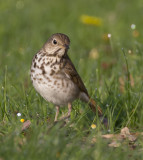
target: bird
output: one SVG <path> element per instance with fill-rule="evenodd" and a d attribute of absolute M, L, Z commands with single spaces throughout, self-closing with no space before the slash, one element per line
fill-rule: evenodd
<path fill-rule="evenodd" d="M 50 37 L 43 46 L 34 56 L 32 60 L 30 75 L 32 82 L 33 85 L 35 89 L 45 100 L 54 104 L 56 109 L 56 112 L 54 121 L 57 122 L 60 109 L 60 107 L 64 106 L 68 106 L 68 110 L 67 114 L 62 119 L 66 119 L 70 117 L 72 109 L 72 102 L 77 99 L 79 99 L 84 102 L 88 103 L 92 111 L 96 113 L 96 109 L 97 111 L 99 116 L 103 116 L 102 109 L 98 106 L 97 106 L 95 101 L 90 97 L 86 88 L 83 82 L 74 65 L 68 55 L 68 52 L 70 44 L 70 40 L 68 36 L 62 33 L 56 33 L 50 36 Z"/>

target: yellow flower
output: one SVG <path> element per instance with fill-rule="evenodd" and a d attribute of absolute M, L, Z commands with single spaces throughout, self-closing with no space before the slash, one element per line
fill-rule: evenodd
<path fill-rule="evenodd" d="M 81 15 L 80 19 L 83 24 L 86 24 L 98 26 L 102 26 L 102 22 L 103 23 L 101 18 L 92 16 L 85 15 Z"/>
<path fill-rule="evenodd" d="M 23 123 L 25 120 L 23 119 L 19 120 Z"/>
<path fill-rule="evenodd" d="M 96 124 L 92 124 L 91 127 L 92 129 L 96 129 Z"/>

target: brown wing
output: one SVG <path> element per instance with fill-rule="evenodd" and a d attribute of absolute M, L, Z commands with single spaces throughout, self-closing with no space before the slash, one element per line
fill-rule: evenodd
<path fill-rule="evenodd" d="M 64 65 L 63 69 L 64 71 L 75 84 L 77 85 L 80 90 L 80 91 L 84 92 L 88 95 L 87 89 L 86 88 L 78 73 L 75 68 L 73 64 L 67 54 L 64 58 Z"/>
<path fill-rule="evenodd" d="M 92 98 L 91 100 L 89 96 L 86 88 L 80 77 L 73 64 L 68 56 L 69 55 L 66 55 L 63 60 L 64 64 L 63 69 L 65 74 L 67 74 L 67 78 L 68 77 L 77 85 L 81 92 L 87 93 L 86 94 L 89 98 L 89 104 L 93 112 L 96 112 L 96 103 Z M 97 106 L 99 116 L 102 116 L 102 108 L 101 110 L 100 106 Z"/>

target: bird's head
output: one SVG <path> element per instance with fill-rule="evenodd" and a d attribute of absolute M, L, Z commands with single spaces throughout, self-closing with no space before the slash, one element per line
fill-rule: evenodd
<path fill-rule="evenodd" d="M 69 48 L 70 42 L 70 40 L 68 36 L 64 34 L 60 33 L 55 33 L 57 34 L 53 34 L 44 45 L 43 48 L 47 53 L 48 55 L 52 56 L 56 56 L 60 57 L 64 56 L 67 52 Z"/>

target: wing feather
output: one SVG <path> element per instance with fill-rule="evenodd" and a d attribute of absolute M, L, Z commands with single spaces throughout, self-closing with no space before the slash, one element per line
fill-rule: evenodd
<path fill-rule="evenodd" d="M 86 88 L 83 82 L 75 68 L 73 64 L 67 54 L 64 60 L 63 70 L 65 74 L 66 74 L 68 78 L 70 78 L 73 82 L 74 83 L 77 85 L 81 92 L 83 92 L 87 94 L 88 95 L 87 89 Z"/>

